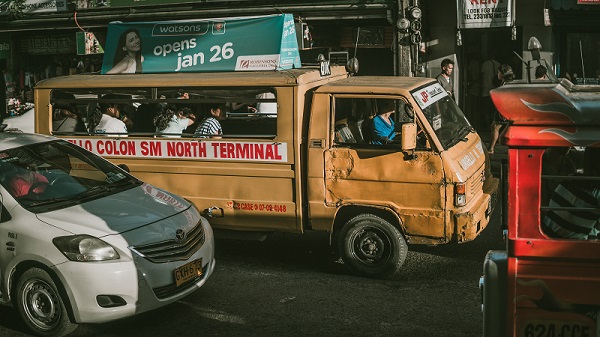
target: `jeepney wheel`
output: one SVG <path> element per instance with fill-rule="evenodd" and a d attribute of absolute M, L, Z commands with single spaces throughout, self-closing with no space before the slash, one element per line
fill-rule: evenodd
<path fill-rule="evenodd" d="M 388 278 L 397 274 L 406 259 L 408 248 L 407 244 L 403 236 L 399 230 L 387 221 L 373 214 L 361 214 L 354 217 L 347 222 L 341 230 L 340 234 L 339 244 L 340 254 L 346 266 L 353 272 L 364 276 L 380 278 Z"/>
<path fill-rule="evenodd" d="M 31 268 L 23 273 L 16 283 L 16 307 L 22 319 L 30 330 L 39 336 L 64 336 L 75 330 L 77 324 L 70 322 L 66 308 L 54 282 L 47 272 L 39 268 Z"/>

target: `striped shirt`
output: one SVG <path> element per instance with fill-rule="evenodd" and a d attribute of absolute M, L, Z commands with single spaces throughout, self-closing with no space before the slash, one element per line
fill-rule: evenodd
<path fill-rule="evenodd" d="M 205 138 L 211 136 L 218 135 L 222 135 L 222 130 L 221 126 L 219 122 L 216 118 L 212 117 L 208 117 L 202 121 L 195 131 L 194 136 L 195 137 Z"/>
<path fill-rule="evenodd" d="M 542 226 L 544 233 L 551 237 L 558 238 L 566 238 L 587 240 L 590 239 L 597 239 L 600 228 L 600 188 L 597 181 L 580 181 L 568 180 L 558 185 L 558 186 L 550 198 L 549 207 L 566 207 L 587 208 L 587 210 L 549 210 L 543 220 Z"/>

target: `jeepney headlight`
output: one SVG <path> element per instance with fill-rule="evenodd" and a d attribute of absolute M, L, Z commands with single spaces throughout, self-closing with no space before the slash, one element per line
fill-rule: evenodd
<path fill-rule="evenodd" d="M 454 200 L 455 206 L 462 206 L 466 205 L 466 184 L 464 183 L 456 183 L 455 186 L 455 196 Z"/>
<path fill-rule="evenodd" d="M 85 262 L 93 262 L 119 259 L 120 257 L 116 250 L 110 245 L 102 240 L 88 235 L 75 235 L 71 236 L 57 237 L 52 240 L 54 244 L 70 261 Z"/>

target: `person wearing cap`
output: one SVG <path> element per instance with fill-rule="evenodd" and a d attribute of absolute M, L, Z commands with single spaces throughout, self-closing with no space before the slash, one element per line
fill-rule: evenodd
<path fill-rule="evenodd" d="M 221 136 L 223 132 L 219 121 L 224 119 L 226 117 L 227 109 L 225 105 L 216 103 L 217 104 L 209 104 L 207 112 L 205 112 L 203 117 L 200 123 L 196 129 L 194 135 L 195 137 L 204 138 L 208 137 Z"/>

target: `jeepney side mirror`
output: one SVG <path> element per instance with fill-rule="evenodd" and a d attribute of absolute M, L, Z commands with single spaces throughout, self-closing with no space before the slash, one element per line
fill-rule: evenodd
<path fill-rule="evenodd" d="M 402 141 L 402 151 L 414 151 L 416 147 L 416 140 L 417 128 L 416 123 L 412 122 L 410 123 L 406 123 L 402 125 L 401 139 Z"/>

